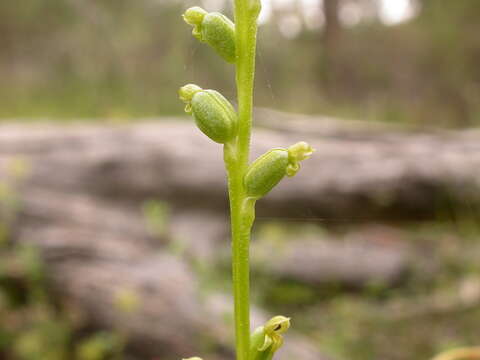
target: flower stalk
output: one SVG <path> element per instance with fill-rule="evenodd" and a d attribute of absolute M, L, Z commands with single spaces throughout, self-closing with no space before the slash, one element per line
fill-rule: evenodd
<path fill-rule="evenodd" d="M 253 0 L 235 0 L 236 46 L 236 76 L 238 111 L 238 135 L 236 143 L 232 148 L 226 148 L 225 160 L 228 172 L 228 177 L 231 219 L 232 245 L 232 262 L 236 348 L 237 360 L 248 360 L 250 343 L 250 301 L 249 290 L 250 286 L 249 273 L 249 252 L 251 227 L 253 223 L 253 208 L 246 206 L 247 196 L 243 184 L 243 179 L 248 167 L 253 107 L 253 100 L 257 30 L 257 20 L 258 12 L 252 11 Z"/>
<path fill-rule="evenodd" d="M 314 150 L 304 142 L 300 142 L 286 149 L 280 148 L 269 151 L 249 166 L 250 144 L 252 120 L 257 30 L 257 20 L 261 7 L 260 0 L 234 0 L 235 10 L 234 16 L 235 24 L 220 13 L 210 13 L 198 7 L 189 8 L 183 16 L 185 21 L 193 27 L 192 35 L 212 47 L 225 61 L 235 64 L 238 108 L 237 112 L 221 94 L 213 90 L 205 90 L 196 85 L 188 84 L 181 88 L 179 92 L 180 99 L 186 103 L 185 111 L 193 116 L 199 129 L 212 140 L 224 145 L 224 160 L 227 173 L 230 208 L 232 248 L 232 265 L 236 351 L 236 360 L 271 360 L 274 354 L 283 343 L 282 335 L 290 325 L 290 319 L 278 315 L 250 334 L 250 294 L 249 261 L 250 235 L 255 216 L 255 202 L 265 195 L 286 176 L 294 176 L 299 170 L 299 162 L 309 157 Z"/>

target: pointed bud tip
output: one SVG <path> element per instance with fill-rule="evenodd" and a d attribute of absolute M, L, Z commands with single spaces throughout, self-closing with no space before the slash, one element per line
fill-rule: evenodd
<path fill-rule="evenodd" d="M 251 14 L 254 18 L 258 18 L 262 8 L 262 5 L 260 0 L 252 0 L 250 5 L 250 9 Z"/>
<path fill-rule="evenodd" d="M 182 16 L 186 23 L 191 24 L 189 25 L 197 26 L 201 25 L 203 19 L 207 13 L 205 10 L 197 6 L 187 9 L 185 12 Z"/>
<path fill-rule="evenodd" d="M 202 88 L 194 84 L 187 84 L 179 89 L 178 93 L 181 100 L 186 103 L 190 103 L 193 97 L 197 92 L 202 91 Z"/>

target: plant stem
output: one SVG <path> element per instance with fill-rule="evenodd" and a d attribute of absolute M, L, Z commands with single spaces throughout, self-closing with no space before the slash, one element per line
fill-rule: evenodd
<path fill-rule="evenodd" d="M 242 204 L 245 198 L 243 186 L 243 170 L 236 165 L 239 163 L 238 150 L 237 145 L 232 149 L 225 145 L 225 157 L 227 165 L 228 175 L 231 221 L 232 245 L 232 263 L 234 306 L 234 313 L 236 346 L 237 360 L 248 360 L 250 330 L 249 299 L 249 254 L 250 228 L 249 224 L 245 222 L 245 216 Z"/>
<path fill-rule="evenodd" d="M 253 96 L 255 65 L 256 39 L 257 28 L 256 15 L 251 10 L 252 0 L 235 0 L 236 46 L 236 76 L 238 103 L 239 126 L 236 141 L 230 144 L 225 144 L 224 153 L 228 176 L 231 221 L 232 243 L 232 262 L 236 348 L 236 360 L 248 360 L 250 331 L 249 278 L 249 253 L 250 233 L 253 220 L 253 207 L 247 205 L 247 200 L 243 184 L 243 179 L 248 166 L 253 103 Z"/>

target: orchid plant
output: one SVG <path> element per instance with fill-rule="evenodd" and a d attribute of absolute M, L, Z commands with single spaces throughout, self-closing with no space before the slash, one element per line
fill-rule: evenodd
<path fill-rule="evenodd" d="M 180 88 L 179 97 L 185 104 L 185 111 L 192 115 L 198 128 L 213 141 L 223 145 L 224 161 L 227 172 L 230 207 L 232 246 L 232 262 L 236 351 L 236 360 L 271 360 L 283 343 L 282 335 L 290 326 L 290 319 L 284 316 L 276 316 L 252 332 L 250 330 L 250 310 L 249 247 L 251 230 L 254 222 L 256 201 L 263 197 L 271 190 L 286 176 L 294 176 L 300 169 L 299 163 L 309 157 L 314 151 L 311 146 L 302 141 L 287 148 L 276 148 L 267 152 L 250 164 L 249 159 L 252 118 L 257 28 L 257 21 L 261 8 L 261 0 L 234 0 L 235 14 L 235 24 L 223 14 L 216 12 L 209 12 L 199 7 L 189 8 L 183 15 L 185 22 L 193 27 L 192 33 L 195 38 L 208 45 L 222 58 L 235 66 L 238 107 L 237 111 L 225 97 L 215 90 L 205 89 L 193 84 L 188 84 Z M 187 360 L 202 360 L 195 357 Z"/>

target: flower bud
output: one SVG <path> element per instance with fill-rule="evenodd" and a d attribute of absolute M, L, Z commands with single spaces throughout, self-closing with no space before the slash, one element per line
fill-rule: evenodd
<path fill-rule="evenodd" d="M 221 94 L 214 90 L 204 90 L 197 86 L 192 84 L 188 84 L 179 90 L 180 99 L 187 103 L 185 111 L 192 114 L 199 129 L 206 135 L 215 142 L 224 144 L 230 140 L 236 135 L 237 127 L 237 115 L 232 105 Z"/>
<path fill-rule="evenodd" d="M 262 0 L 251 0 L 250 7 L 249 9 L 251 14 L 255 19 L 258 18 L 262 8 L 261 1 Z"/>
<path fill-rule="evenodd" d="M 204 17 L 208 14 L 208 12 L 201 8 L 197 6 L 196 7 L 192 7 L 188 9 L 187 9 L 183 15 L 184 20 L 190 25 L 195 26 L 200 26 L 203 21 Z"/>
<path fill-rule="evenodd" d="M 259 199 L 265 195 L 282 180 L 285 175 L 292 177 L 299 171 L 300 167 L 299 162 L 305 160 L 313 153 L 314 149 L 305 142 L 298 142 L 287 149 L 279 148 L 270 150 L 252 163 L 248 169 L 244 179 L 244 184 L 248 196 Z"/>
<path fill-rule="evenodd" d="M 202 90 L 203 89 L 196 85 L 192 84 L 188 84 L 179 89 L 179 99 L 186 103 L 185 111 L 189 114 L 191 114 L 191 102 L 193 97 L 197 92 L 202 91 Z"/>
<path fill-rule="evenodd" d="M 234 64 L 236 58 L 235 51 L 235 26 L 233 22 L 221 13 L 216 12 L 208 13 L 200 7 L 194 7 L 189 9 L 184 13 L 183 17 L 186 22 L 194 27 L 192 34 L 199 40 L 208 44 L 221 56 L 227 61 Z"/>
<path fill-rule="evenodd" d="M 302 141 L 297 143 L 293 145 L 288 148 L 289 158 L 289 165 L 287 169 L 287 176 L 292 177 L 299 171 L 300 167 L 299 162 L 309 158 L 315 150 L 307 143 Z"/>
<path fill-rule="evenodd" d="M 288 152 L 286 149 L 278 148 L 269 151 L 258 158 L 250 165 L 245 175 L 244 181 L 244 185 L 248 196 L 256 198 L 261 198 L 273 189 L 283 178 L 286 174 L 286 170 L 288 166 Z"/>
<path fill-rule="evenodd" d="M 290 326 L 290 319 L 283 316 L 275 316 L 262 326 L 255 329 L 250 338 L 250 349 L 249 360 L 271 360 L 274 354 L 283 344 L 283 339 L 282 334 L 288 330 Z"/>
<path fill-rule="evenodd" d="M 187 9 L 185 13 L 183 14 L 183 18 L 185 22 L 193 27 L 192 33 L 194 37 L 201 41 L 202 41 L 201 28 L 202 23 L 204 18 L 208 13 L 203 9 L 199 7 L 192 7 Z"/>

